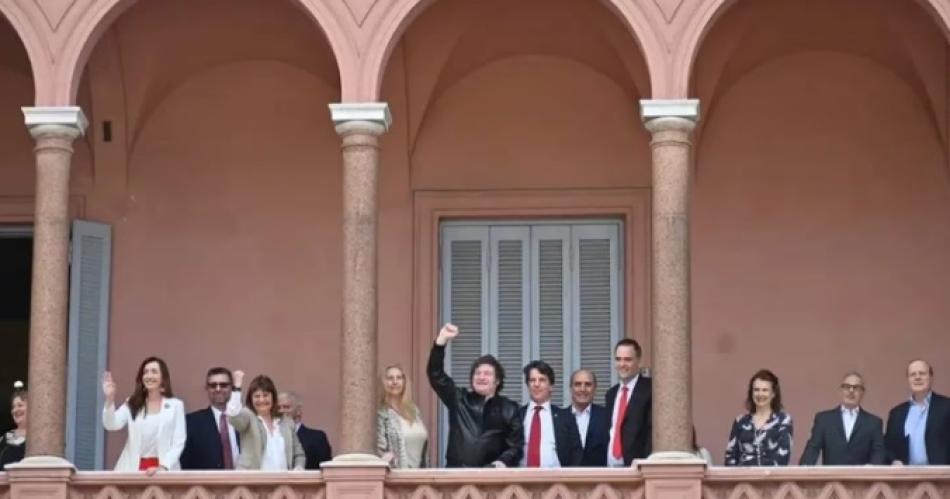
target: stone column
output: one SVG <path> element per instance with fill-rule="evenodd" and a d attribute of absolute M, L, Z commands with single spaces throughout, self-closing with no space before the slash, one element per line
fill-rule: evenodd
<path fill-rule="evenodd" d="M 377 216 L 379 153 L 379 138 L 388 128 L 391 121 L 387 103 L 341 103 L 330 105 L 331 117 L 342 140 L 343 172 L 343 276 L 341 386 L 342 407 L 341 412 L 342 433 L 340 449 L 344 459 L 373 460 L 375 452 L 377 353 Z"/>
<path fill-rule="evenodd" d="M 641 113 L 646 127 L 651 133 L 653 186 L 652 197 L 652 338 L 653 390 L 653 453 L 659 457 L 674 457 L 670 453 L 692 453 L 690 283 L 689 226 L 688 222 L 691 168 L 691 133 L 698 118 L 698 100 L 642 100 Z"/>
<path fill-rule="evenodd" d="M 87 121 L 79 107 L 24 107 L 23 111 L 27 127 L 35 140 L 36 176 L 28 380 L 30 441 L 27 447 L 27 457 L 45 456 L 63 458 L 65 450 L 65 435 L 68 335 L 67 329 L 70 219 L 68 211 L 72 142 L 85 131 Z"/>

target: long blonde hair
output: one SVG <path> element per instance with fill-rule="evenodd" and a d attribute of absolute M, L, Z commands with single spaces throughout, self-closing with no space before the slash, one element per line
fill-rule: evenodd
<path fill-rule="evenodd" d="M 398 403 L 398 407 L 392 407 L 395 410 L 405 419 L 410 422 L 416 422 L 418 411 L 416 404 L 412 401 L 412 387 L 411 382 L 405 370 L 399 364 L 394 364 L 386 367 L 381 372 L 378 392 L 379 394 L 379 408 L 386 409 L 391 407 L 387 401 L 386 381 L 388 371 L 392 369 L 397 369 L 403 376 L 404 381 L 403 390 Z"/>

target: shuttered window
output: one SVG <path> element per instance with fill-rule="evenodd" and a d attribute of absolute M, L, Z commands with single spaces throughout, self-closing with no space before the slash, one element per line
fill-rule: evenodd
<path fill-rule="evenodd" d="M 441 228 L 441 321 L 457 323 L 462 333 L 450 345 L 447 358 L 449 372 L 460 386 L 468 386 L 471 362 L 484 352 L 494 354 L 505 368 L 507 377 L 504 394 L 523 403 L 528 400 L 521 370 L 529 361 L 539 359 L 549 363 L 555 371 L 556 383 L 552 403 L 566 406 L 570 401 L 568 376 L 582 366 L 596 371 L 599 383 L 596 399 L 602 402 L 605 390 L 613 383 L 612 346 L 623 330 L 622 304 L 623 270 L 620 221 L 589 221 L 512 223 L 478 222 L 445 222 Z"/>
<path fill-rule="evenodd" d="M 73 221 L 70 274 L 68 385 L 68 410 L 66 452 L 68 458 L 78 469 L 85 470 L 103 469 L 104 445 L 103 427 L 100 422 L 101 413 L 104 402 L 100 386 L 101 376 L 106 367 L 108 334 L 111 253 L 111 226 L 98 223 L 78 220 Z"/>

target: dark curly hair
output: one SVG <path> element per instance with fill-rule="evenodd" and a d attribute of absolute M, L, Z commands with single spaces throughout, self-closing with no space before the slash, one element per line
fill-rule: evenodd
<path fill-rule="evenodd" d="M 477 368 L 482 365 L 490 365 L 494 370 L 496 379 L 498 383 L 496 394 L 498 394 L 502 392 L 504 385 L 505 372 L 503 367 L 499 361 L 492 355 L 483 355 L 475 360 L 472 364 L 469 378 L 471 384 L 471 381 Z"/>

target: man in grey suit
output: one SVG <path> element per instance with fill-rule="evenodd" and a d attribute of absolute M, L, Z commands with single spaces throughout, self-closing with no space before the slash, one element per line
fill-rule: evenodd
<path fill-rule="evenodd" d="M 882 419 L 862 409 L 860 405 L 865 392 L 863 378 L 858 372 L 849 372 L 841 382 L 842 404 L 836 408 L 818 413 L 815 417 L 811 436 L 807 443 L 799 464 L 804 465 L 816 465 L 820 454 L 823 465 L 849 465 L 884 464 L 885 454 Z"/>

